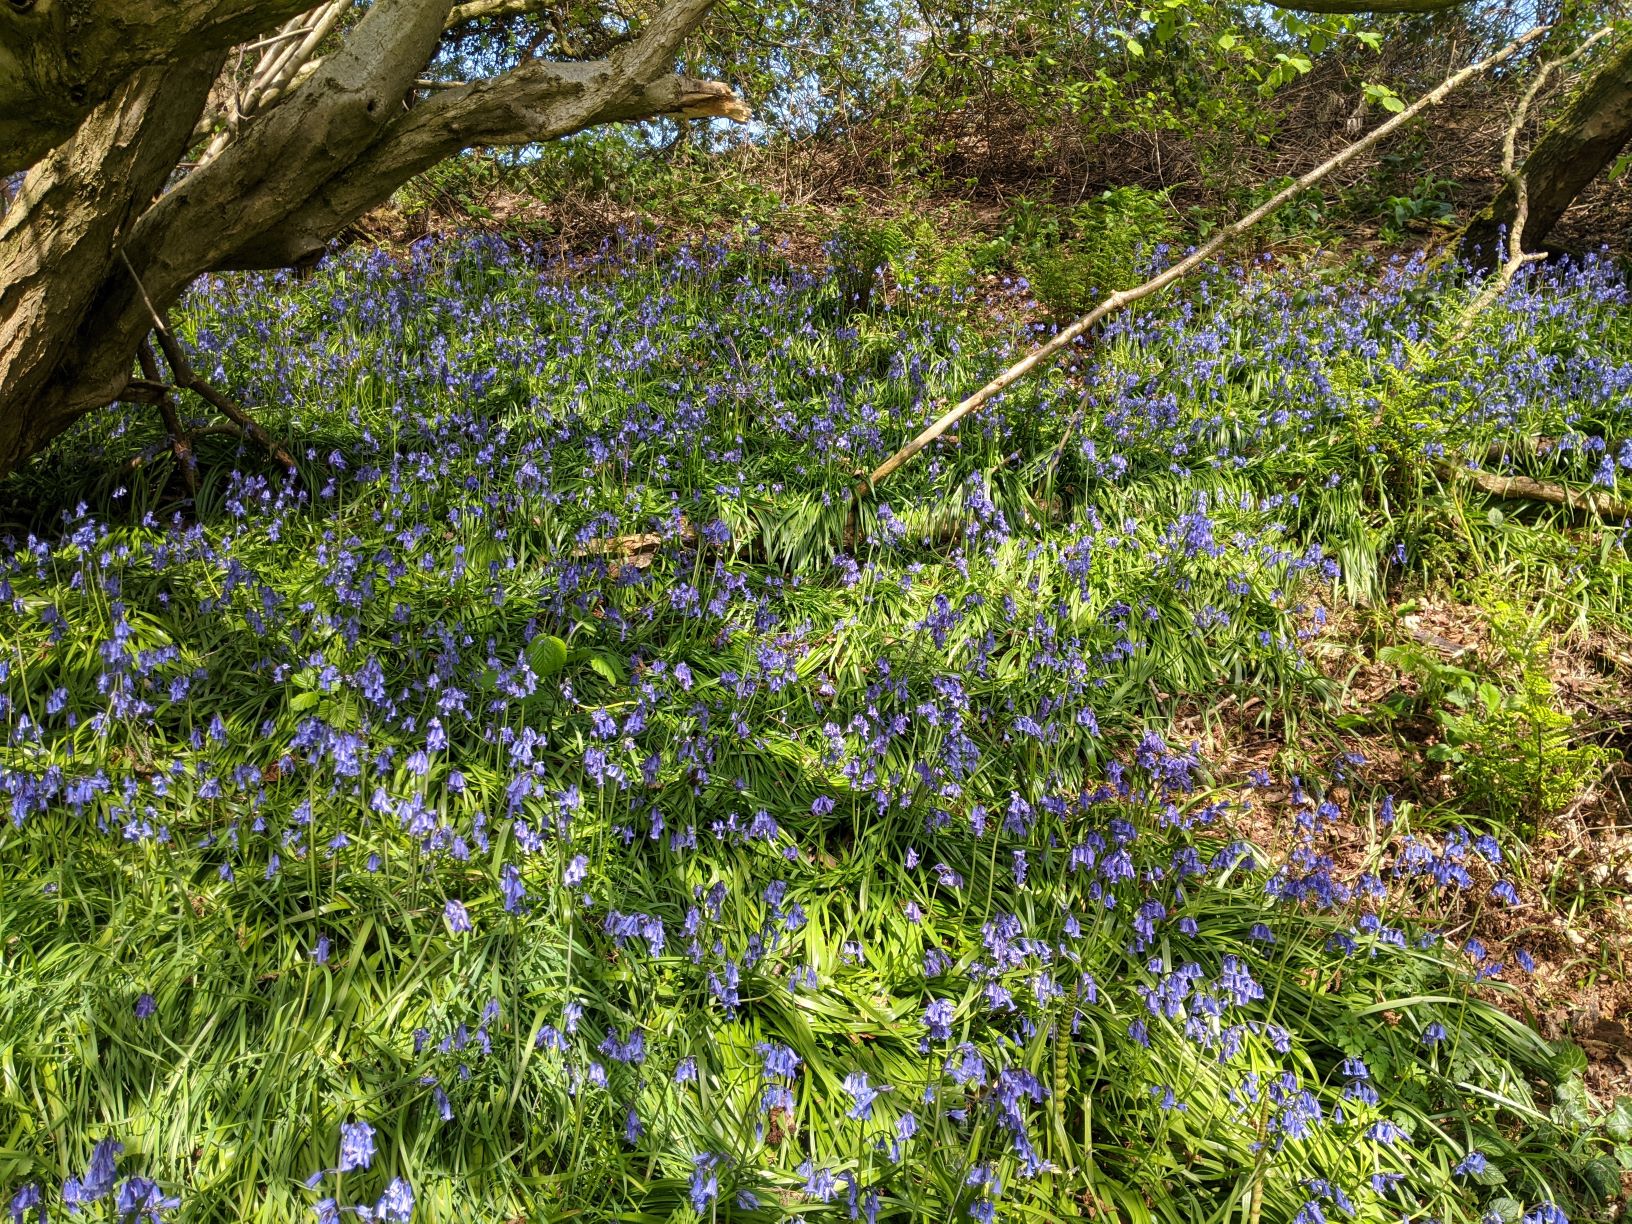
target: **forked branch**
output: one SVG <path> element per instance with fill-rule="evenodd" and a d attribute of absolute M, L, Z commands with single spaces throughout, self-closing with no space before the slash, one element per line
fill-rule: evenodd
<path fill-rule="evenodd" d="M 121 251 L 120 256 L 134 281 L 139 295 L 151 319 L 154 334 L 157 338 L 176 387 L 192 391 L 214 407 L 290 473 L 298 471 L 296 461 L 284 446 L 275 439 L 240 405 L 197 374 L 163 316 L 159 313 L 126 255 Z M 147 362 L 143 362 L 144 381 L 149 389 L 156 383 L 156 368 L 150 372 Z M 160 383 L 159 403 L 162 413 L 169 395 Z M 180 429 L 179 420 L 174 427 L 178 434 Z M 167 429 L 171 420 L 167 416 Z"/>
<path fill-rule="evenodd" d="M 1502 296 L 1523 267 L 1546 258 L 1546 252 L 1525 253 L 1523 239 L 1530 212 L 1529 178 L 1517 161 L 1517 142 L 1535 99 L 1555 71 L 1581 56 L 1613 32 L 1614 27 L 1606 26 L 1595 32 L 1571 53 L 1543 63 L 1519 100 L 1503 139 L 1502 178 L 1514 198 L 1514 214 L 1506 232 L 1503 263 L 1467 307 L 1454 333 L 1455 340 L 1464 337 L 1475 318 Z"/>

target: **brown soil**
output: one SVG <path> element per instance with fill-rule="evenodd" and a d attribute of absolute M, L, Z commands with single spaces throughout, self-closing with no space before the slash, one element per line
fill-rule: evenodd
<path fill-rule="evenodd" d="M 1441 929 L 1483 941 L 1511 989 L 1489 991 L 1490 1000 L 1530 1022 L 1549 1040 L 1574 1039 L 1588 1055 L 1587 1087 L 1603 1105 L 1632 1088 L 1632 866 L 1632 765 L 1622 762 L 1632 721 L 1632 653 L 1624 643 L 1598 634 L 1556 641 L 1548 658 L 1558 706 L 1576 718 L 1580 735 L 1603 744 L 1612 755 L 1595 781 L 1564 808 L 1540 817 L 1525 849 L 1514 835 L 1498 836 L 1505 852 L 1523 855 L 1502 873 L 1517 884 L 1522 904 L 1512 909 L 1485 900 L 1496 876 L 1472 855 L 1467 865 L 1479 884 L 1457 909 L 1442 916 Z M 1199 741 L 1221 778 L 1240 779 L 1258 768 L 1278 779 L 1300 773 L 1312 794 L 1340 753 L 1358 753 L 1366 759 L 1352 780 L 1360 801 L 1351 809 L 1349 788 L 1336 786 L 1327 795 L 1350 815 L 1319 836 L 1318 846 L 1349 879 L 1371 866 L 1374 846 L 1362 818 L 1374 795 L 1394 794 L 1403 818 L 1420 831 L 1453 827 L 1460 800 L 1450 773 L 1427 755 L 1439 738 L 1429 711 L 1392 719 L 1379 716 L 1379 702 L 1420 691 L 1417 678 L 1378 656 L 1385 646 L 1413 641 L 1468 669 L 1497 669 L 1485 617 L 1475 608 L 1425 596 L 1404 616 L 1388 610 L 1340 615 L 1314 656 L 1330 680 L 1343 684 L 1340 706 L 1321 721 L 1353 715 L 1355 731 L 1290 742 L 1282 725 L 1263 726 L 1259 703 L 1187 708 L 1176 722 L 1175 737 Z M 1287 850 L 1298 836 L 1290 794 L 1284 786 L 1251 792 L 1252 809 L 1239 823 L 1239 832 L 1270 852 Z M 1520 971 L 1513 955 L 1523 947 L 1536 962 L 1533 975 Z"/>

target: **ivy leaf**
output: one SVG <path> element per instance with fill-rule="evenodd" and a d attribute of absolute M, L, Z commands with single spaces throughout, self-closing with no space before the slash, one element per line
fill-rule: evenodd
<path fill-rule="evenodd" d="M 1632 1096 L 1620 1095 L 1615 1098 L 1612 1108 L 1605 1117 L 1603 1123 L 1605 1131 L 1614 1139 L 1624 1144 L 1632 1141 Z"/>

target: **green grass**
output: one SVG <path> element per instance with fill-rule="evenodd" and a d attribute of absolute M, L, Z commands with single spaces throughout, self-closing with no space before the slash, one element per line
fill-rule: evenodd
<path fill-rule="evenodd" d="M 0 490 L 13 529 L 3 557 L 6 824 L 0 835 L 0 1191 L 81 1176 L 97 1139 L 123 1141 L 121 1167 L 181 1195 L 180 1220 L 301 1218 L 324 1196 L 372 1204 L 393 1176 L 411 1182 L 424 1220 L 840 1217 L 874 1193 L 880 1219 L 1071 1219 L 1093 1208 L 1133 1221 L 1289 1221 L 1344 1192 L 1359 1219 L 1520 1217 L 1550 1200 L 1597 1211 L 1632 1132 L 1576 1095 L 1578 1053 L 1515 1021 L 1512 947 L 1469 956 L 1502 870 L 1454 829 L 1477 811 L 1400 809 L 1392 826 L 1364 766 L 1333 760 L 1341 687 L 1318 663 L 1336 616 L 1424 585 L 1461 596 L 1500 588 L 1554 633 L 1624 629 L 1622 534 L 1542 507 L 1492 507 L 1436 463 L 1527 435 L 1624 437 L 1632 353 L 1624 290 L 1605 269 L 1525 285 L 1452 348 L 1440 342 L 1466 293 L 1413 272 L 1215 274 L 1187 298 L 1114 328 L 1094 354 L 1023 387 L 890 481 L 848 534 L 848 489 L 864 471 L 1028 341 L 1021 323 L 972 310 L 958 285 L 888 285 L 855 313 L 845 284 L 751 248 L 660 254 L 637 247 L 562 268 L 481 244 L 346 256 L 300 284 L 249 278 L 209 285 L 188 303 L 185 338 L 303 454 L 298 485 L 206 438 L 197 504 L 177 504 L 164 455 L 129 473 L 120 462 L 159 440 L 143 416 L 93 421 Z M 1260 701 L 1302 789 L 1251 786 L 1164 742 L 1177 707 Z M 374 1167 L 303 1185 L 335 1162 L 339 1123 L 357 1118 L 379 1130 Z M 1600 456 L 1570 449 L 1533 460 L 1537 474 L 1586 487 Z M 801 1058 L 792 1080 L 765 1074 L 765 1042 Z M 608 1032 L 645 1041 L 638 1065 L 600 1051 Z M 1275 843 L 1248 850 L 1249 804 L 1265 808 Z M 981 1083 L 948 1072 L 966 1041 L 987 1067 Z M 861 1118 L 845 1077 L 890 1087 Z M 1220 977 L 1240 967 L 1263 989 L 1229 1000 Z M 1364 1059 L 1379 1100 L 1354 1092 L 1348 1059 Z M 950 1037 L 929 1037 L 925 1007 L 946 1002 Z M 1201 986 L 1168 1016 L 1146 998 Z M 1475 1149 L 1500 1175 L 1452 1172 Z"/>

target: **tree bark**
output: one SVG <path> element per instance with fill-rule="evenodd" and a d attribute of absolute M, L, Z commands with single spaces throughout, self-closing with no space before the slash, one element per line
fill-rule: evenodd
<path fill-rule="evenodd" d="M 1632 37 L 1610 51 L 1609 56 L 1561 115 L 1549 125 L 1519 169 L 1527 189 L 1528 207 L 1519 240 L 1522 250 L 1536 251 L 1584 189 L 1600 176 L 1632 141 Z M 1519 194 L 1511 180 L 1487 209 L 1468 226 L 1461 239 L 1461 254 L 1470 264 L 1488 271 L 1500 263 L 1503 256 L 1502 235 L 1513 225 L 1519 202 Z"/>
<path fill-rule="evenodd" d="M 96 352 L 81 334 L 83 321 L 107 295 L 115 275 L 123 275 L 113 254 L 121 237 L 157 192 L 181 155 L 219 67 L 218 56 L 171 69 L 145 68 L 87 118 L 75 135 L 27 175 L 18 198 L 0 221 L 0 475 L 72 422 L 75 414 L 46 389 L 53 382 L 83 384 L 90 398 L 110 402 L 128 378 L 141 331 L 131 335 L 122 361 L 109 370 L 85 360 Z"/>
<path fill-rule="evenodd" d="M 209 58 L 270 30 L 310 6 L 313 0 L 12 0 L 0 4 L 0 176 L 26 168 L 70 137 L 99 105 L 121 93 L 134 74 L 145 67 Z"/>

